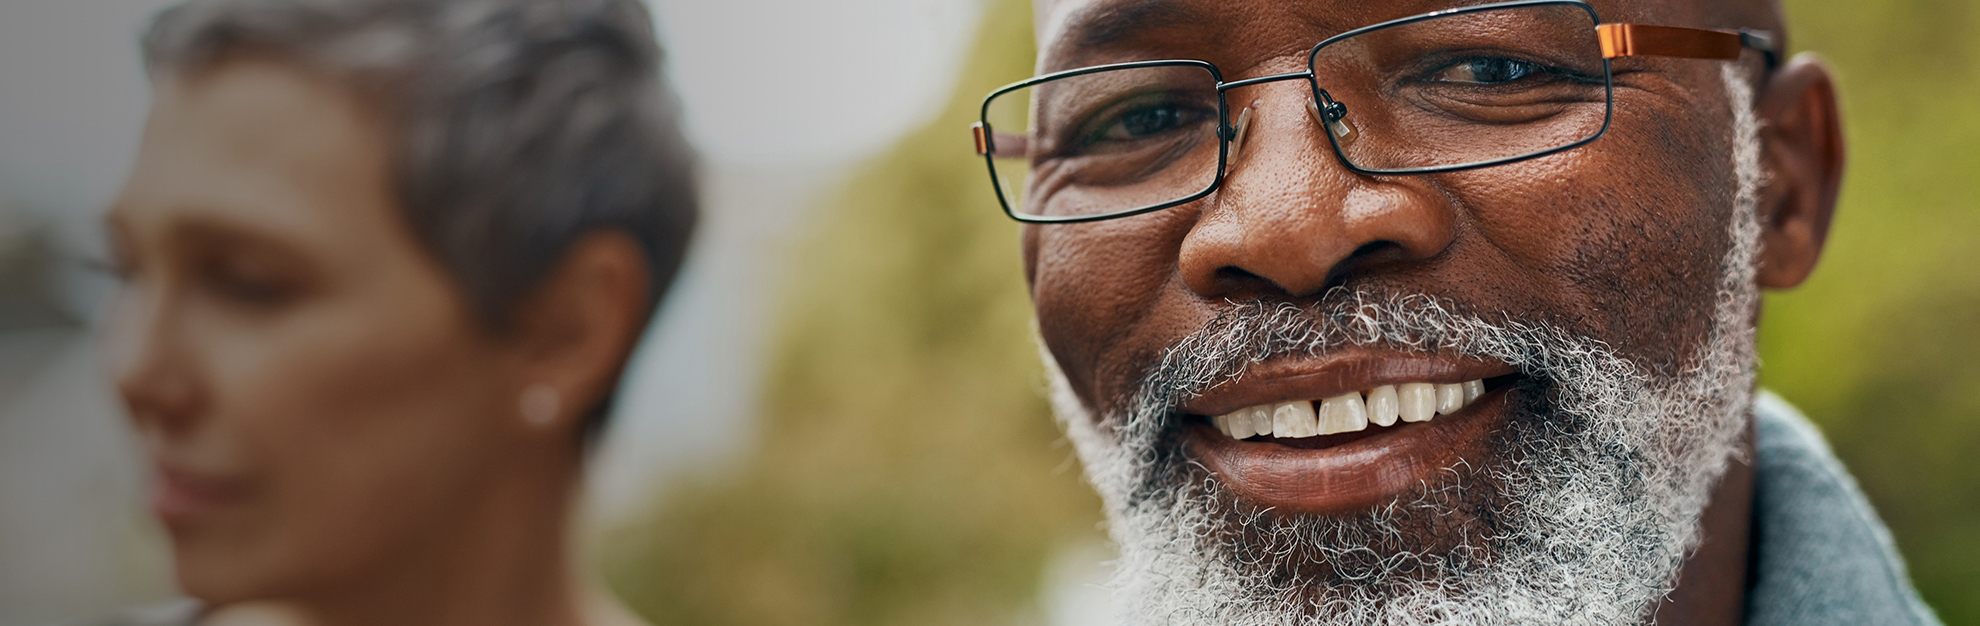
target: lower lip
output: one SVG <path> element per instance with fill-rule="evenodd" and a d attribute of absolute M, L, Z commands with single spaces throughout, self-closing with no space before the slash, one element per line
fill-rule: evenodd
<path fill-rule="evenodd" d="M 168 525 L 187 523 L 238 502 L 242 499 L 242 491 L 230 482 L 190 477 L 162 470 L 155 477 L 152 491 L 151 506 L 155 514 Z"/>
<path fill-rule="evenodd" d="M 1436 478 L 1436 474 L 1469 459 L 1475 464 L 1487 454 L 1487 435 L 1505 420 L 1506 390 L 1485 394 L 1461 411 L 1423 423 L 1398 424 L 1382 432 L 1329 448 L 1301 449 L 1269 442 L 1233 440 L 1208 424 L 1189 425 L 1184 444 L 1211 471 L 1215 478 L 1248 503 L 1296 513 L 1346 514 L 1386 504 Z"/>

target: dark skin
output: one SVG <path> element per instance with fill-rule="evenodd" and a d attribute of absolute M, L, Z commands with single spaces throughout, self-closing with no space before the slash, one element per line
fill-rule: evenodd
<path fill-rule="evenodd" d="M 1252 105 L 1257 115 L 1242 154 L 1216 193 L 1196 203 L 1140 216 L 1087 224 L 1027 226 L 1022 240 L 1041 334 L 1082 401 L 1102 415 L 1114 409 L 1163 351 L 1237 301 L 1312 303 L 1333 286 L 1437 295 L 1471 310 L 1545 322 L 1606 343 L 1655 376 L 1680 372 L 1707 332 L 1737 181 L 1732 165 L 1732 116 L 1718 61 L 1630 57 L 1615 61 L 1615 121 L 1605 137 L 1577 150 L 1505 166 L 1431 176 L 1367 177 L 1345 170 L 1304 108 L 1307 94 L 1298 80 L 1232 91 L 1233 107 Z M 1039 3 L 1040 72 L 1129 60 L 1181 58 L 1214 62 L 1227 81 L 1303 70 L 1304 51 L 1326 36 L 1351 28 L 1451 6 L 1444 2 L 1363 3 L 1177 0 L 1050 0 Z M 1758 53 L 1737 61 L 1753 77 L 1766 177 L 1758 210 L 1762 230 L 1757 283 L 1764 289 L 1788 289 L 1805 280 L 1818 261 L 1837 197 L 1845 156 L 1831 74 L 1819 58 L 1802 54 L 1765 73 Z M 1320 449 L 1286 452 L 1307 465 L 1272 465 L 1227 448 L 1276 444 L 1208 441 L 1216 431 L 1199 427 L 1187 435 L 1192 454 L 1242 497 L 1290 512 L 1331 513 L 1366 507 L 1380 486 L 1285 495 L 1284 484 L 1379 483 L 1396 464 L 1427 463 L 1400 444 L 1367 444 L 1352 458 Z M 1753 479 L 1751 466 L 1734 462 L 1717 487 L 1702 520 L 1704 543 L 1681 570 L 1675 590 L 1655 613 L 1658 624 L 1738 624 L 1743 610 Z M 1324 397 L 1342 391 L 1417 380 L 1444 383 L 1503 374 L 1491 364 L 1432 361 L 1359 347 L 1290 364 L 1217 390 L 1185 411 L 1206 416 L 1264 402 Z M 1777 9 L 1763 2 L 1718 3 L 1662 0 L 1594 3 L 1605 21 L 1713 28 L 1753 27 L 1783 32 Z M 1487 395 L 1473 415 L 1424 440 L 1448 444 L 1460 456 L 1491 454 L 1470 431 L 1486 431 L 1505 417 L 1507 403 Z M 1324 467 L 1340 476 L 1269 475 L 1272 467 Z M 1092 30 L 1095 15 L 1140 15 Z"/>

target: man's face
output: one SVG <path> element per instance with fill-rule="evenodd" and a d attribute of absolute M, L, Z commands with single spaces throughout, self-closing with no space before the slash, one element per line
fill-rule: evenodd
<path fill-rule="evenodd" d="M 1369 177 L 1346 171 L 1306 108 L 1310 94 L 1299 80 L 1262 84 L 1227 93 L 1233 108 L 1253 108 L 1248 138 L 1218 190 L 1201 201 L 1148 214 L 1093 223 L 1028 226 L 1023 249 L 1042 337 L 1062 375 L 1061 412 L 1115 521 L 1130 604 L 1150 621 L 1212 619 L 1225 623 L 1289 623 L 1296 614 L 1372 622 L 1451 619 L 1476 623 L 1548 615 L 1637 620 L 1675 572 L 1709 490 L 1738 438 L 1751 388 L 1758 165 L 1750 98 L 1741 81 L 1759 62 L 1736 64 L 1653 58 L 1615 60 L 1613 123 L 1604 137 L 1582 148 L 1508 165 L 1427 176 Z M 1449 2 L 1352 3 L 1251 0 L 1069 0 L 1039 5 L 1040 72 L 1151 59 L 1200 59 L 1217 65 L 1226 81 L 1305 70 L 1305 52 L 1321 39 L 1356 27 L 1449 7 Z M 1272 433 L 1233 432 L 1230 423 L 1316 410 L 1325 429 L 1332 399 L 1351 397 L 1365 410 L 1386 410 L 1361 398 L 1396 398 L 1406 419 L 1325 435 L 1280 422 Z M 1678 6 L 1596 4 L 1605 20 L 1694 26 L 1704 19 Z"/>

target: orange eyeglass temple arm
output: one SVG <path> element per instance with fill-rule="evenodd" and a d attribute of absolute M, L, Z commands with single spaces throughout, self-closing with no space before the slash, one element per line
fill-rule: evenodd
<path fill-rule="evenodd" d="M 1743 48 L 1752 48 L 1767 54 L 1771 65 L 1775 50 L 1771 34 L 1761 31 L 1750 30 L 1728 31 L 1634 24 L 1601 24 L 1596 28 L 1604 58 L 1614 58 L 1636 56 L 1664 56 L 1702 59 L 1737 60 Z"/>

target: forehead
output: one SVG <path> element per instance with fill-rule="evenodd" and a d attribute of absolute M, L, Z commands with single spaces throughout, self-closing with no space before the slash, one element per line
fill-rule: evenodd
<path fill-rule="evenodd" d="M 353 94 L 339 83 L 273 60 L 245 59 L 226 62 L 184 77 L 160 76 L 138 161 L 111 218 L 127 226 L 157 225 L 188 218 L 253 224 L 259 229 L 323 234 L 375 227 L 391 205 L 389 147 L 382 125 Z"/>
<path fill-rule="evenodd" d="M 1039 71 L 1054 71 L 1103 63 L 1171 58 L 1205 59 L 1233 71 L 1276 58 L 1298 55 L 1328 36 L 1379 22 L 1451 8 L 1493 3 L 1479 0 L 1038 0 L 1035 6 L 1040 50 Z M 1604 21 L 1642 20 L 1651 16 L 1681 26 L 1696 21 L 1696 15 L 1680 15 L 1695 4 L 1676 0 L 1590 1 Z"/>

